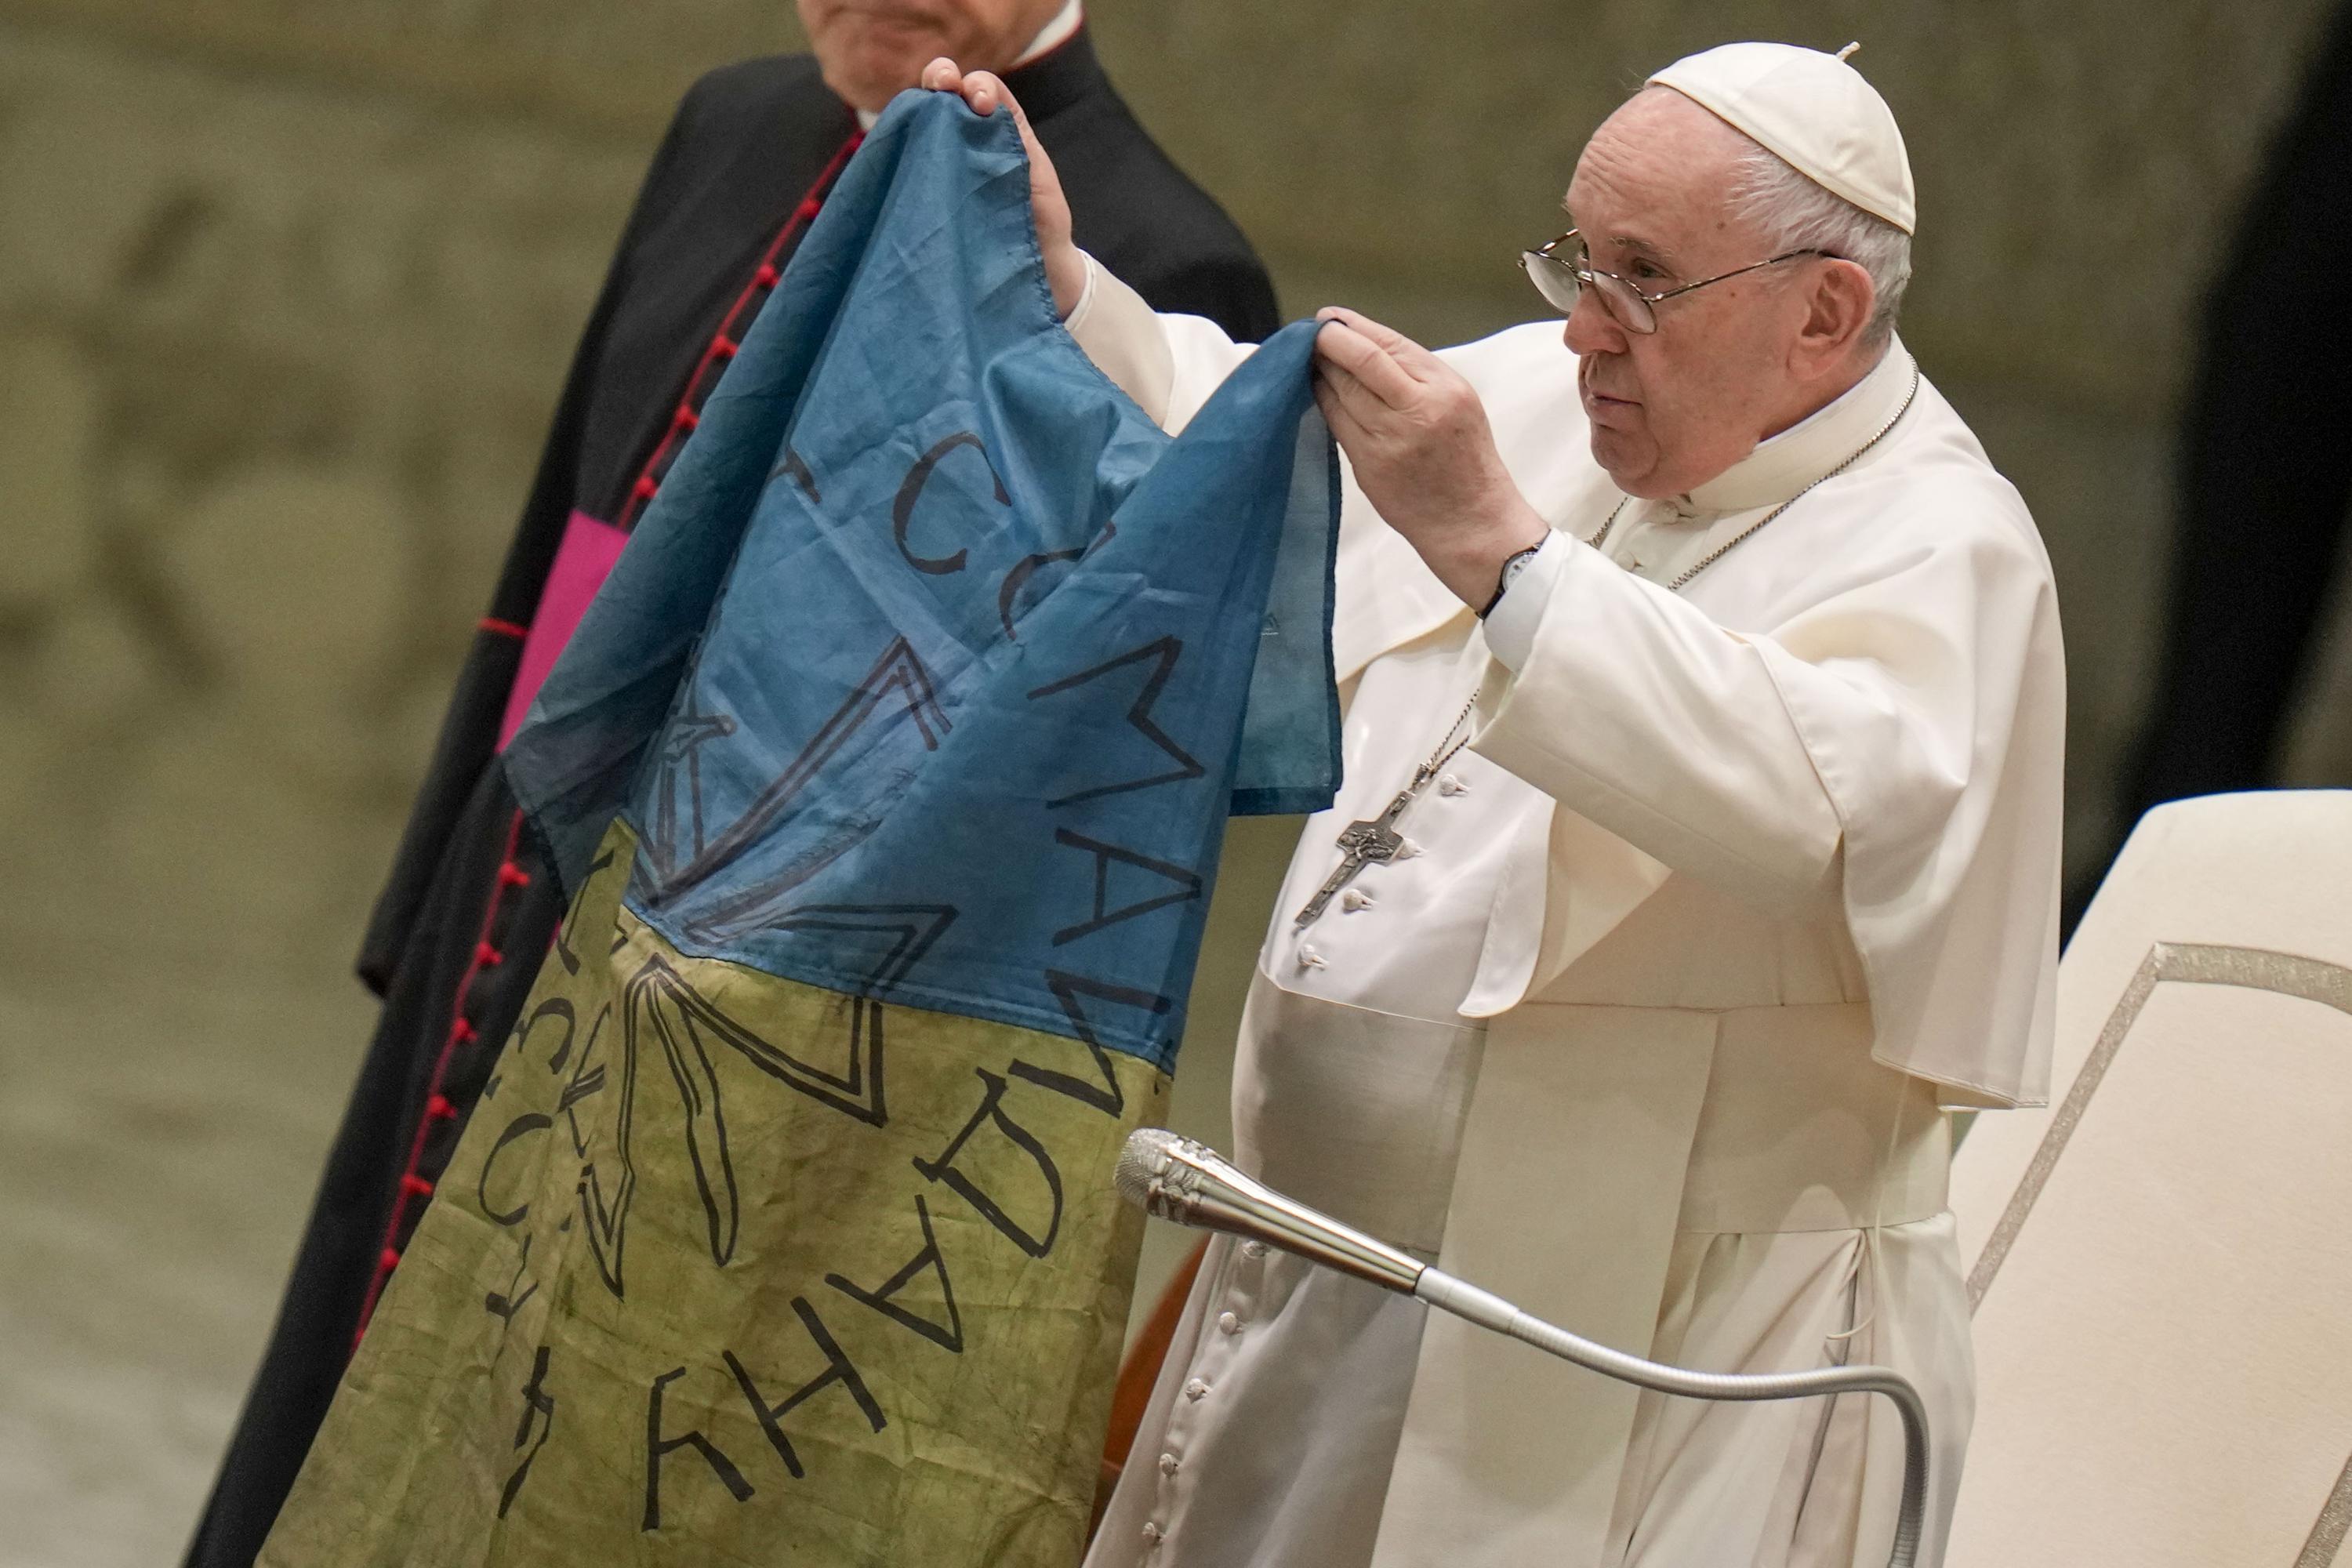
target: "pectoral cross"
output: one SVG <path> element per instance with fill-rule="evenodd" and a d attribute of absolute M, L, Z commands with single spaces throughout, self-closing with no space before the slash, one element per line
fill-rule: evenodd
<path fill-rule="evenodd" d="M 1432 754 L 1417 767 L 1412 779 L 1378 816 L 1351 823 L 1335 840 L 1343 852 L 1341 863 L 1297 916 L 1294 930 L 1302 930 L 1319 917 L 1332 899 L 1369 864 L 1390 862 L 1402 853 L 1406 841 L 1393 828 L 1395 821 L 1469 740 L 1465 727 L 1475 707 L 1479 693 L 1475 689 Z"/>
<path fill-rule="evenodd" d="M 1388 862 L 1396 857 L 1405 842 L 1391 826 L 1427 783 L 1425 771 L 1399 794 L 1378 817 L 1353 822 L 1337 837 L 1336 844 L 1344 851 L 1340 864 L 1297 916 L 1294 930 L 1302 930 L 1318 918 L 1332 899 L 1369 864 Z"/>

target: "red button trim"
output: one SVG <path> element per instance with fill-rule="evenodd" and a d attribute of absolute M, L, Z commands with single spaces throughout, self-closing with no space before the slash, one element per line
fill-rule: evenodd
<path fill-rule="evenodd" d="M 502 886 L 529 887 L 531 878 L 512 861 L 501 862 L 498 875 L 499 880 Z"/>
<path fill-rule="evenodd" d="M 387 1280 L 401 1258 L 395 1245 L 409 1214 L 405 1197 L 431 1190 L 430 1184 L 418 1173 L 436 1121 L 456 1120 L 458 1109 L 440 1089 L 454 1053 L 460 1045 L 478 1037 L 474 1026 L 463 1016 L 469 986 L 483 965 L 499 963 L 503 956 L 488 942 L 502 903 L 505 888 L 529 880 L 512 860 L 520 847 L 523 817 L 519 810 L 510 818 L 496 889 L 488 900 L 473 964 L 467 969 L 452 1005 L 452 1030 L 433 1068 L 432 1091 L 414 1134 L 402 1184 L 404 1200 L 393 1205 L 380 1261 L 362 1308 L 353 1340 L 354 1350 L 361 1342 Z"/>
<path fill-rule="evenodd" d="M 503 962 L 503 953 L 485 941 L 478 943 L 474 955 L 476 963 L 481 967 L 495 967 Z"/>
<path fill-rule="evenodd" d="M 404 1175 L 402 1182 L 403 1192 L 409 1195 L 429 1197 L 434 1190 L 433 1184 L 412 1173 Z"/>
<path fill-rule="evenodd" d="M 686 402 L 689 410 L 710 391 L 719 377 L 706 374 L 712 363 L 723 363 L 740 353 L 740 340 L 733 336 L 767 295 L 780 285 L 782 273 L 779 258 L 792 240 L 818 215 L 839 174 L 863 142 L 863 132 L 853 134 L 835 153 L 760 258 L 753 276 L 721 321 L 715 336 L 689 376 Z M 675 419 L 640 473 L 644 476 L 621 504 L 614 524 L 625 531 L 632 527 L 655 493 L 646 481 L 661 472 L 683 433 L 695 429 L 696 421 Z"/>
<path fill-rule="evenodd" d="M 649 500 L 656 493 L 658 485 L 650 474 L 640 476 L 633 488 L 633 493 L 639 500 Z"/>
<path fill-rule="evenodd" d="M 698 426 L 698 416 L 690 408 L 681 407 L 677 412 L 674 422 L 679 428 L 689 431 L 696 429 Z"/>

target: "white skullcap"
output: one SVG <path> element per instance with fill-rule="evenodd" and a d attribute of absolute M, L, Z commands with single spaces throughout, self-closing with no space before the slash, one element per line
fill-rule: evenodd
<path fill-rule="evenodd" d="M 1726 45 L 1682 58 L 1647 79 L 1686 96 L 1787 162 L 1803 174 L 1847 201 L 1911 234 L 1915 230 L 1916 192 L 1905 144 L 1892 111 L 1875 89 L 1841 57 L 1782 43 L 1746 42 Z"/>

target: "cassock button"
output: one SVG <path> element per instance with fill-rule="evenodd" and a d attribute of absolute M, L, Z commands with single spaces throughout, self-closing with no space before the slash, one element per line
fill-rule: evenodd
<path fill-rule="evenodd" d="M 1204 1397 L 1210 1390 L 1210 1384 L 1197 1377 L 1188 1381 L 1183 1386 L 1182 1392 L 1187 1399 L 1196 1402 Z"/>
<path fill-rule="evenodd" d="M 1160 1470 L 1164 1475 L 1173 1476 L 1178 1472 L 1181 1463 L 1177 1456 L 1171 1453 L 1162 1453 L 1158 1461 Z"/>
<path fill-rule="evenodd" d="M 1467 785 L 1458 777 L 1451 773 L 1442 774 L 1439 780 L 1439 791 L 1441 795 L 1450 797 L 1460 795 L 1467 792 Z"/>
<path fill-rule="evenodd" d="M 1341 907 L 1345 912 L 1355 912 L 1372 906 L 1373 900 L 1370 896 L 1359 889 L 1350 889 L 1344 892 L 1341 899 Z"/>
<path fill-rule="evenodd" d="M 1242 1248 L 1244 1257 L 1254 1260 L 1262 1259 L 1266 1257 L 1269 1247 L 1265 1243 L 1255 1240 L 1244 1242 Z"/>
<path fill-rule="evenodd" d="M 1392 860 L 1402 860 L 1417 857 L 1422 851 L 1422 847 L 1417 842 L 1408 838 L 1402 838 Z"/>
<path fill-rule="evenodd" d="M 1163 1532 L 1161 1527 L 1155 1521 L 1147 1521 L 1142 1527 L 1141 1532 L 1147 1542 L 1156 1545 L 1161 1540 Z"/>
<path fill-rule="evenodd" d="M 1243 1327 L 1243 1321 L 1234 1313 L 1229 1310 L 1221 1314 L 1217 1321 L 1217 1326 L 1220 1332 L 1229 1336 L 1238 1334 Z"/>
<path fill-rule="evenodd" d="M 1298 946 L 1297 958 L 1298 966 L 1303 969 L 1318 969 L 1327 966 L 1327 961 L 1312 945 L 1302 943 Z"/>

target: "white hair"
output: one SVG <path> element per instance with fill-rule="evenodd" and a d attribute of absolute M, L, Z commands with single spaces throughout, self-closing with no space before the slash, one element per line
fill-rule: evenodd
<path fill-rule="evenodd" d="M 1735 165 L 1727 202 L 1734 215 L 1754 226 L 1773 255 L 1793 250 L 1819 250 L 1860 265 L 1874 283 L 1874 306 L 1862 340 L 1865 346 L 1879 347 L 1891 338 L 1911 271 L 1911 237 L 1897 226 L 1864 210 L 1821 185 L 1762 145 L 1749 142 Z"/>

